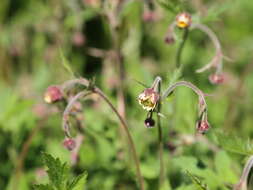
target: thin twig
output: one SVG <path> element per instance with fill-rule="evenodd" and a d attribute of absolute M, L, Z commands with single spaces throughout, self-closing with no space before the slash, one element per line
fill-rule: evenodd
<path fill-rule="evenodd" d="M 17 190 L 18 188 L 16 187 L 18 187 L 20 175 L 22 174 L 24 162 L 29 151 L 29 149 L 32 143 L 32 141 L 35 136 L 39 130 L 43 127 L 44 122 L 45 121 L 41 120 L 38 125 L 39 126 L 34 127 L 26 140 L 23 145 L 21 149 L 21 151 L 17 161 L 15 171 L 14 169 L 15 178 L 15 182 L 13 186 L 13 190 Z"/>

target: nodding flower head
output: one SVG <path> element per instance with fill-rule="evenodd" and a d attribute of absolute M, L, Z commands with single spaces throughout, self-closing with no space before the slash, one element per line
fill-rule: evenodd
<path fill-rule="evenodd" d="M 71 138 L 66 138 L 63 142 L 63 146 L 70 151 L 74 149 L 76 147 L 76 143 L 75 140 L 74 140 Z"/>
<path fill-rule="evenodd" d="M 156 106 L 159 99 L 159 94 L 153 89 L 155 88 L 148 88 L 146 89 L 139 95 L 138 100 L 140 105 L 142 105 L 143 109 L 147 110 L 148 111 L 153 111 Z"/>
<path fill-rule="evenodd" d="M 188 13 L 184 12 L 179 14 L 178 14 L 176 18 L 176 25 L 180 28 L 186 28 L 190 27 L 192 21 L 191 19 L 191 15 Z"/>
<path fill-rule="evenodd" d="M 210 126 L 207 120 L 203 119 L 205 120 L 199 120 L 196 125 L 196 130 L 197 128 L 198 133 L 204 134 L 209 130 Z"/>
<path fill-rule="evenodd" d="M 215 74 L 211 74 L 209 77 L 209 81 L 213 84 L 222 84 L 224 81 L 224 75 L 223 74 L 219 74 L 213 73 Z"/>
<path fill-rule="evenodd" d="M 58 101 L 62 99 L 63 97 L 61 90 L 58 86 L 52 86 L 48 87 L 45 93 L 44 97 L 44 101 L 48 103 L 53 103 Z"/>

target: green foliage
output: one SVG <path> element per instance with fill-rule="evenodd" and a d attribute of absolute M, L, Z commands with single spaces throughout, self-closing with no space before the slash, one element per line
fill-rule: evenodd
<path fill-rule="evenodd" d="M 176 81 L 183 80 L 191 82 L 210 96 L 206 97 L 208 108 L 208 118 L 211 128 L 205 136 L 199 138 L 195 136 L 195 124 L 197 117 L 198 97 L 188 88 L 179 88 L 162 104 L 161 119 L 163 132 L 164 154 L 166 181 L 161 189 L 168 190 L 194 190 L 205 187 L 205 183 L 210 190 L 225 190 L 238 182 L 243 166 L 242 160 L 253 153 L 252 141 L 253 133 L 253 108 L 253 74 L 252 70 L 253 50 L 252 25 L 253 15 L 253 1 L 245 0 L 224 1 L 151 0 L 144 1 L 66 0 L 60 1 L 38 0 L 1 0 L 0 15 L 0 190 L 30 190 L 32 185 L 37 189 L 57 190 L 78 189 L 115 189 L 138 190 L 135 169 L 125 135 L 121 130 L 117 119 L 106 104 L 95 96 L 91 96 L 83 101 L 78 102 L 77 107 L 81 105 L 80 111 L 71 118 L 71 135 L 79 135 L 78 127 L 82 127 L 84 140 L 76 153 L 78 157 L 75 164 L 71 153 L 61 145 L 65 135 L 61 128 L 61 118 L 66 102 L 58 102 L 50 106 L 43 102 L 43 95 L 49 85 L 59 84 L 74 77 L 96 78 L 95 84 L 102 89 L 117 108 L 122 109 L 120 97 L 123 93 L 126 119 L 141 162 L 141 169 L 145 182 L 145 190 L 159 190 L 159 167 L 157 135 L 157 128 L 148 129 L 143 125 L 148 112 L 143 111 L 137 100 L 138 94 L 151 85 L 156 76 L 161 76 L 163 90 Z M 224 60 L 225 82 L 221 85 L 210 84 L 208 78 L 212 71 L 198 74 L 194 71 L 209 62 L 214 52 L 213 45 L 206 35 L 196 30 L 190 32 L 183 51 L 182 68 L 176 70 L 175 61 L 176 51 L 181 40 L 177 38 L 174 44 L 164 44 L 164 39 L 170 25 L 181 10 L 191 13 L 193 22 L 200 22 L 208 25 L 215 33 L 221 42 L 223 53 L 235 61 L 231 62 Z M 47 167 L 48 177 L 43 176 L 40 151 L 49 153 L 42 156 Z M 76 84 L 76 88 L 68 91 L 64 96 L 72 97 L 81 87 Z M 115 52 L 120 52 L 123 64 L 119 67 Z M 86 183 L 87 174 L 76 175 L 85 170 L 89 175 L 89 179 Z M 182 36 L 182 30 L 176 29 L 176 36 Z M 146 86 L 140 85 L 131 79 L 135 79 Z M 115 2 L 123 2 L 121 6 L 116 6 Z M 119 86 L 125 92 L 120 94 Z M 71 169 L 66 165 L 71 162 Z M 75 115 L 80 119 L 76 122 Z M 216 129 L 223 132 L 216 133 Z M 123 70 L 123 76 L 119 75 Z M 185 175 L 186 170 L 189 176 Z M 118 80 L 122 77 L 123 81 Z"/>
<path fill-rule="evenodd" d="M 195 176 L 188 171 L 186 171 L 186 174 L 190 177 L 192 181 L 196 186 L 197 189 L 200 190 L 208 190 L 208 189 L 207 185 L 202 182 L 201 181 L 197 176 Z"/>
<path fill-rule="evenodd" d="M 235 153 L 244 155 L 248 155 L 248 156 L 253 154 L 253 148 L 252 144 L 249 139 L 244 139 L 240 138 L 237 136 L 233 135 L 225 134 L 221 132 L 217 132 L 216 135 L 219 143 L 222 147 L 223 148 L 228 151 Z"/>
<path fill-rule="evenodd" d="M 69 179 L 69 175 L 70 171 L 68 165 L 67 167 L 66 163 L 61 163 L 60 159 L 59 158 L 55 158 L 48 154 L 42 152 L 42 156 L 45 164 L 48 168 L 47 173 L 49 177 L 50 183 L 45 185 L 42 184 L 38 185 L 34 185 L 34 189 L 39 190 L 46 190 L 44 189 L 53 190 L 83 190 L 86 183 L 87 174 L 86 172 L 78 176 L 71 180 Z"/>

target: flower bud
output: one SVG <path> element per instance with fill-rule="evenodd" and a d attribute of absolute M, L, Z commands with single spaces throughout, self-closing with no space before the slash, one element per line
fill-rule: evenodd
<path fill-rule="evenodd" d="M 209 77 L 209 81 L 213 84 L 222 84 L 224 81 L 224 75 L 223 74 L 219 74 L 213 73 L 215 74 L 211 74 Z"/>
<path fill-rule="evenodd" d="M 151 128 L 154 127 L 155 123 L 155 121 L 151 118 L 147 118 L 147 120 L 146 118 L 144 122 L 147 128 Z"/>
<path fill-rule="evenodd" d="M 145 10 L 142 16 L 143 20 L 143 21 L 148 22 L 153 22 L 157 20 L 157 15 L 155 11 L 146 10 L 146 12 Z"/>
<path fill-rule="evenodd" d="M 85 44 L 86 40 L 85 36 L 80 32 L 76 32 L 76 34 L 75 32 L 72 38 L 72 42 L 75 46 L 79 47 Z"/>
<path fill-rule="evenodd" d="M 196 130 L 197 128 L 198 133 L 205 134 L 206 132 L 210 127 L 210 126 L 207 120 L 201 120 L 199 121 L 198 121 L 196 125 Z"/>
<path fill-rule="evenodd" d="M 155 88 L 148 88 L 146 89 L 139 95 L 138 100 L 140 105 L 142 105 L 143 109 L 148 110 L 146 111 L 150 111 L 154 109 L 159 99 L 159 94 L 153 89 Z"/>
<path fill-rule="evenodd" d="M 63 97 L 62 93 L 59 87 L 55 86 L 51 86 L 49 87 L 48 87 L 45 93 L 44 97 L 44 101 L 48 103 L 53 103 L 58 101 L 62 99 Z"/>
<path fill-rule="evenodd" d="M 164 43 L 171 44 L 175 43 L 175 38 L 171 35 L 167 35 L 164 40 L 166 42 Z"/>
<path fill-rule="evenodd" d="M 75 140 L 74 140 L 71 138 L 66 138 L 63 143 L 63 146 L 70 151 L 74 149 L 76 147 L 76 143 Z"/>
<path fill-rule="evenodd" d="M 176 18 L 176 25 L 180 28 L 186 28 L 190 27 L 192 21 L 191 19 L 191 15 L 188 13 L 184 12 L 179 14 L 178 14 Z"/>

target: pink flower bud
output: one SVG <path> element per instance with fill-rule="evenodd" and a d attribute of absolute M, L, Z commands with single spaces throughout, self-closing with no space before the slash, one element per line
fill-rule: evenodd
<path fill-rule="evenodd" d="M 72 39 L 72 43 L 76 46 L 79 47 L 85 44 L 86 40 L 85 36 L 80 32 L 76 32 L 76 34 L 75 32 Z"/>
<path fill-rule="evenodd" d="M 70 151 L 74 149 L 76 147 L 76 143 L 75 140 L 74 140 L 71 138 L 66 138 L 63 143 L 63 146 Z"/>
<path fill-rule="evenodd" d="M 63 97 L 62 93 L 59 87 L 57 86 L 51 86 L 49 87 L 48 87 L 45 93 L 44 97 L 44 101 L 48 103 L 53 103 L 58 101 L 62 99 Z"/>
<path fill-rule="evenodd" d="M 173 36 L 171 35 L 167 35 L 164 40 L 166 42 L 164 43 L 171 44 L 175 43 L 175 40 Z"/>
<path fill-rule="evenodd" d="M 224 75 L 223 74 L 219 74 L 213 73 L 215 74 L 211 74 L 209 77 L 209 81 L 213 84 L 222 84 L 224 81 Z"/>
<path fill-rule="evenodd" d="M 207 120 L 201 120 L 197 122 L 196 127 L 197 131 L 202 134 L 206 133 L 206 132 L 210 127 L 210 126 Z"/>
<path fill-rule="evenodd" d="M 147 10 L 148 11 L 144 11 L 143 15 L 142 18 L 143 16 L 143 21 L 148 22 L 153 22 L 157 20 L 157 16 L 156 12 Z"/>

